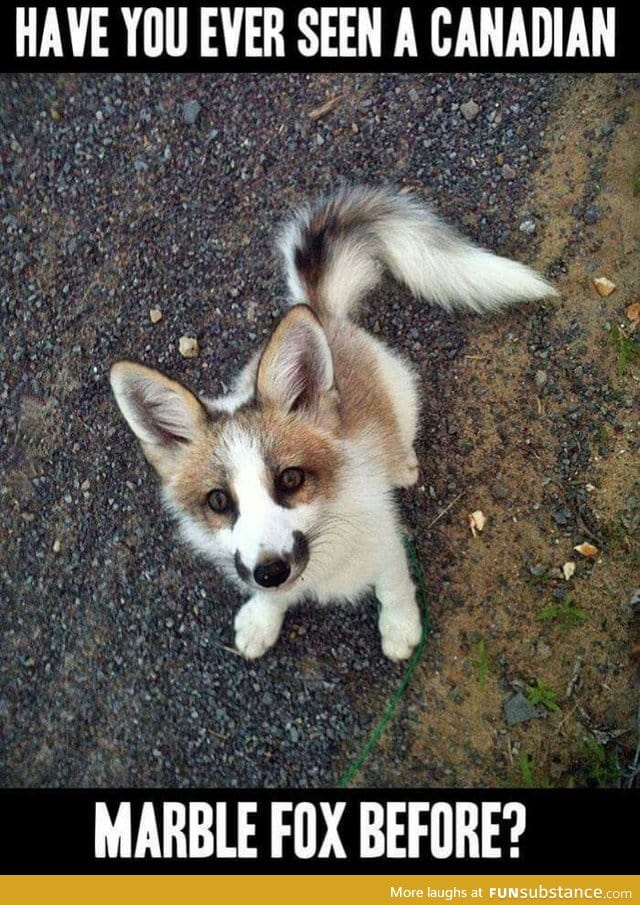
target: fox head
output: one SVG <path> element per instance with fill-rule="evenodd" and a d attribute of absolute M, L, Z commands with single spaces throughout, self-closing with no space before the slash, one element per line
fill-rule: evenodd
<path fill-rule="evenodd" d="M 161 479 L 165 503 L 178 520 L 183 536 L 199 551 L 215 561 L 228 576 L 255 590 L 285 589 L 304 578 L 305 569 L 313 559 L 328 507 L 337 495 L 344 461 L 339 436 L 339 402 L 334 380 L 332 356 L 324 330 L 310 308 L 301 304 L 290 309 L 268 340 L 257 365 L 253 392 L 232 411 L 197 396 L 184 386 L 147 366 L 119 361 L 111 370 L 111 383 L 119 408 L 140 442 L 145 455 Z"/>

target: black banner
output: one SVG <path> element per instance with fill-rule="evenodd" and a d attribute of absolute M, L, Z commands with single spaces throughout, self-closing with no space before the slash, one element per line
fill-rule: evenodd
<path fill-rule="evenodd" d="M 637 66 L 637 43 L 633 4 L 599 5 L 464 4 L 459 2 L 443 4 L 340 6 L 54 6 L 4 6 L 0 43 L 4 71 L 238 71 L 257 72 L 288 71 L 633 71 Z"/>
<path fill-rule="evenodd" d="M 633 829 L 640 805 L 638 791 L 596 790 L 403 790 L 394 792 L 375 790 L 256 791 L 202 790 L 1 790 L 2 824 L 0 874 L 181 874 L 308 875 L 313 873 L 375 875 L 400 872 L 411 874 L 635 874 L 637 867 L 637 835 Z"/>

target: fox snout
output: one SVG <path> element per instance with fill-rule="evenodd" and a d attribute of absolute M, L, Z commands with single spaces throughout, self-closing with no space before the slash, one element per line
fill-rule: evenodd
<path fill-rule="evenodd" d="M 292 575 L 296 578 L 300 576 L 308 563 L 309 555 L 309 546 L 305 535 L 300 531 L 294 531 L 292 537 L 292 545 L 291 550 L 283 554 L 272 551 L 262 551 L 255 566 L 251 569 L 246 565 L 239 550 L 235 550 L 234 561 L 239 578 L 249 584 L 253 582 L 261 588 L 270 589 L 279 587 L 288 581 Z"/>

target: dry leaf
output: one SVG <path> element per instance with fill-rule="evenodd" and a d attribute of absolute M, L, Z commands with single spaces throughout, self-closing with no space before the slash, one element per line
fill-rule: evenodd
<path fill-rule="evenodd" d="M 477 537 L 477 533 L 481 533 L 486 523 L 486 518 L 481 510 L 476 510 L 467 516 L 467 524 L 471 531 L 473 537 Z"/>
<path fill-rule="evenodd" d="M 633 328 L 636 328 L 640 323 L 640 302 L 637 302 L 630 305 L 626 308 L 626 315 L 631 323 Z"/>
<path fill-rule="evenodd" d="M 330 99 L 322 105 L 310 111 L 308 115 L 312 120 L 316 120 L 330 112 L 338 106 L 346 96 L 346 94 L 341 94 Z"/>
<path fill-rule="evenodd" d="M 562 570 L 565 580 L 568 582 L 575 572 L 576 566 L 575 562 L 569 561 L 562 566 Z"/>
<path fill-rule="evenodd" d="M 157 323 L 161 320 L 162 316 L 162 311 L 157 308 L 153 308 L 149 310 L 149 315 L 150 319 L 153 324 Z"/>
<path fill-rule="evenodd" d="M 606 297 L 612 294 L 616 288 L 616 284 L 605 277 L 598 277 L 593 280 L 593 283 L 600 296 Z"/>
<path fill-rule="evenodd" d="M 596 558 L 599 554 L 599 549 L 593 545 L 587 542 L 581 544 L 574 547 L 574 550 L 584 557 L 592 559 Z"/>
<path fill-rule="evenodd" d="M 197 339 L 192 337 L 182 336 L 179 341 L 179 352 L 182 357 L 187 358 L 194 358 L 198 356 L 199 352 L 199 347 Z"/>

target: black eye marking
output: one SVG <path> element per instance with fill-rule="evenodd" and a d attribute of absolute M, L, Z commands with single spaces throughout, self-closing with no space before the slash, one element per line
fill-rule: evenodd
<path fill-rule="evenodd" d="M 219 514 L 225 514 L 231 511 L 232 507 L 232 503 L 228 494 L 221 489 L 217 488 L 209 492 L 207 499 L 208 504 L 213 511 Z"/>
<path fill-rule="evenodd" d="M 305 478 L 305 473 L 301 468 L 293 467 L 284 469 L 277 477 L 276 480 L 277 487 L 280 492 L 286 494 L 292 494 L 303 486 Z"/>

